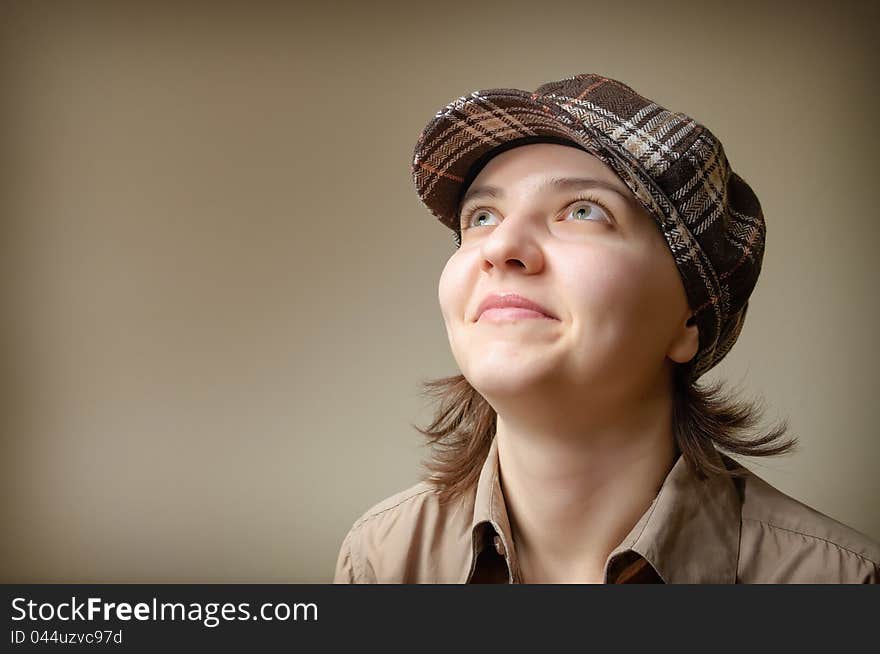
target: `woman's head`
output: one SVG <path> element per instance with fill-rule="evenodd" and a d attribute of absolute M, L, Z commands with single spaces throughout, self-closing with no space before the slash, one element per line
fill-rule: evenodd
<path fill-rule="evenodd" d="M 750 295 L 761 270 L 766 230 L 760 203 L 749 185 L 732 170 L 720 141 L 706 126 L 683 113 L 668 110 L 618 81 L 594 74 L 583 74 L 542 85 L 533 92 L 506 88 L 475 91 L 448 104 L 423 128 L 414 148 L 411 170 L 418 196 L 437 218 L 460 238 L 457 211 L 461 194 L 485 158 L 500 154 L 505 149 L 531 141 L 551 140 L 576 144 L 611 168 L 658 224 L 678 268 L 699 332 L 700 345 L 687 370 L 695 381 L 724 358 L 741 333 Z"/>
<path fill-rule="evenodd" d="M 673 366 L 693 359 L 699 344 L 697 325 L 687 323 L 692 314 L 675 261 L 657 224 L 610 167 L 581 148 L 552 143 L 535 143 L 508 149 L 488 160 L 468 187 L 459 208 L 461 245 L 449 259 L 440 277 L 439 300 L 452 352 L 465 379 L 489 401 L 541 396 L 552 399 L 563 412 L 567 406 L 585 408 L 584 397 L 591 397 L 597 407 L 619 407 L 631 398 L 642 397 L 659 384 L 668 390 Z M 490 295 L 516 293 L 545 307 L 553 318 L 518 317 L 506 312 L 477 313 L 482 302 Z"/>
<path fill-rule="evenodd" d="M 587 73 L 540 85 L 535 91 L 494 87 L 461 96 L 436 113 L 418 136 L 410 168 L 419 198 L 455 236 L 458 246 L 441 273 L 439 299 L 450 345 L 462 374 L 424 382 L 424 391 L 441 402 L 429 427 L 417 429 L 435 449 L 426 465 L 443 498 L 452 499 L 473 486 L 497 428 L 498 406 L 547 426 L 550 410 L 568 422 L 579 414 L 601 411 L 600 420 L 633 406 L 633 398 L 672 392 L 672 430 L 679 451 L 698 475 L 735 473 L 715 467 L 714 448 L 745 456 L 768 456 L 790 451 L 797 441 L 784 438 L 787 423 L 752 439 L 750 432 L 760 417 L 759 406 L 727 392 L 721 380 L 704 387 L 697 380 L 729 352 L 742 330 L 750 296 L 761 270 L 766 230 L 761 206 L 748 184 L 731 169 L 719 139 L 704 125 L 683 113 L 670 111 L 619 81 Z M 554 319 L 513 319 L 509 314 L 477 320 L 477 310 L 489 294 L 517 293 L 543 306 Z M 589 188 L 550 182 L 571 177 L 596 180 Z"/>

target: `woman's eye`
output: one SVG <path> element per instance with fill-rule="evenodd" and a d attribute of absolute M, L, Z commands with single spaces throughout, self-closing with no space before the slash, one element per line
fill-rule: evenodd
<path fill-rule="evenodd" d="M 478 210 L 470 215 L 466 222 L 465 228 L 466 227 L 484 226 L 487 222 L 484 222 L 492 217 L 491 212 L 484 210 Z"/>
<path fill-rule="evenodd" d="M 609 219 L 607 214 L 602 207 L 594 203 L 590 203 L 586 204 L 580 204 L 572 209 L 569 214 L 575 216 L 575 220 L 591 221 L 592 220 L 603 220 L 608 221 Z"/>
<path fill-rule="evenodd" d="M 608 214 L 601 205 L 592 201 L 581 201 L 569 211 L 568 216 L 574 216 L 575 221 L 602 221 L 611 222 Z M 470 213 L 462 222 L 462 229 L 484 226 L 491 224 L 490 221 L 498 219 L 489 210 L 483 209 L 479 209 Z"/>

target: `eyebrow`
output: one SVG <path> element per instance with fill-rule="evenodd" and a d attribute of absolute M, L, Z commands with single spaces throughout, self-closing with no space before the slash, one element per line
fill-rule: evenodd
<path fill-rule="evenodd" d="M 627 201 L 631 201 L 631 195 L 629 191 L 616 184 L 594 178 L 581 177 L 577 178 L 565 177 L 554 177 L 546 179 L 538 188 L 537 193 L 549 188 L 562 191 L 582 188 L 600 188 L 617 193 Z M 470 188 L 465 194 L 461 202 L 460 208 L 473 199 L 484 197 L 503 198 L 505 193 L 501 187 L 489 185 Z"/>

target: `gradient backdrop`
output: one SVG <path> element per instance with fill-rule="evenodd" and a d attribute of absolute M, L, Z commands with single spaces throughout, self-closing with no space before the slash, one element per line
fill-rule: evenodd
<path fill-rule="evenodd" d="M 690 113 L 721 137 L 734 168 L 752 184 L 764 206 L 768 227 L 767 251 L 744 331 L 732 354 L 705 378 L 723 377 L 766 402 L 765 426 L 787 417 L 802 447 L 792 456 L 746 463 L 781 490 L 880 540 L 880 433 L 877 425 L 878 317 L 877 107 L 876 3 L 678 3 L 674 2 L 262 3 L 63 2 L 3 1 L 0 5 L 2 282 L 4 286 L 0 490 L 0 582 L 328 582 L 341 540 L 353 521 L 370 505 L 416 482 L 426 450 L 411 423 L 426 425 L 432 405 L 418 393 L 420 380 L 456 373 L 436 297 L 439 273 L 455 245 L 417 199 L 409 174 L 411 151 L 421 127 L 446 103 L 477 88 L 535 86 L 581 72 L 597 72 L 622 80 L 669 108 Z"/>

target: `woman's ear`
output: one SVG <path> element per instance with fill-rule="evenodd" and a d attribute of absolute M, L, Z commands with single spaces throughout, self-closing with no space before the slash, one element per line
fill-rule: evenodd
<path fill-rule="evenodd" d="M 688 311 L 680 322 L 679 327 L 670 345 L 667 355 L 669 358 L 678 363 L 687 363 L 695 356 L 699 348 L 699 335 L 698 328 L 693 312 Z"/>

